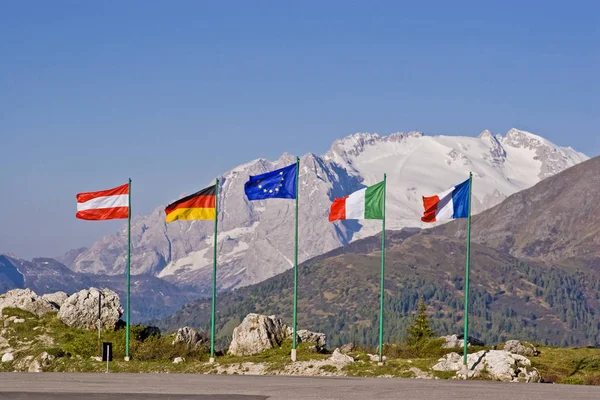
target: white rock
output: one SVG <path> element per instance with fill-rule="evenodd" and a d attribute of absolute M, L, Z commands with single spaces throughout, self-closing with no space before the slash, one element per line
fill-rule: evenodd
<path fill-rule="evenodd" d="M 537 356 L 539 353 L 535 346 L 532 344 L 527 342 L 523 343 L 517 340 L 508 340 L 504 346 L 504 350 L 514 354 L 517 354 L 525 356 Z"/>
<path fill-rule="evenodd" d="M 13 353 L 9 352 L 6 352 L 2 357 L 2 363 L 9 362 L 14 360 L 14 356 Z"/>
<path fill-rule="evenodd" d="M 78 292 L 70 296 L 62 305 L 58 314 L 58 318 L 68 326 L 83 329 L 88 329 L 93 330 L 97 329 L 98 311 L 98 289 L 94 288 L 90 288 Z M 101 312 L 102 329 L 107 329 L 114 330 L 116 325 L 123 313 L 119 297 L 115 292 L 109 289 L 103 289 L 102 293 Z"/>
<path fill-rule="evenodd" d="M 58 291 L 58 292 L 46 294 L 42 295 L 41 297 L 57 307 L 59 309 L 62 305 L 67 299 L 69 297 L 68 294 L 62 291 Z"/>
<path fill-rule="evenodd" d="M 22 310 L 27 311 L 40 317 L 50 312 L 57 311 L 57 308 L 49 302 L 36 294 L 36 293 L 29 289 L 14 289 L 0 296 L 0 316 L 4 308 L 18 308 Z"/>
<path fill-rule="evenodd" d="M 539 372 L 534 368 L 532 368 L 530 360 L 523 356 L 500 350 L 483 350 L 479 352 L 467 355 L 467 363 L 469 371 L 469 377 L 478 377 L 487 374 L 489 378 L 502 381 L 511 382 L 515 382 L 519 381 L 526 382 L 540 382 L 540 377 Z M 463 357 L 457 353 L 451 353 L 440 359 L 438 363 L 432 367 L 433 370 L 442 371 L 457 371 L 457 376 L 464 378 L 462 370 L 463 364 Z"/>
<path fill-rule="evenodd" d="M 336 348 L 329 359 L 332 362 L 339 364 L 346 364 L 352 362 L 354 362 L 354 358 L 348 355 L 344 354 L 340 352 L 339 348 Z"/>
<path fill-rule="evenodd" d="M 261 353 L 265 350 L 280 346 L 284 339 L 288 338 L 288 332 L 287 327 L 280 318 L 273 316 L 268 316 L 251 313 L 247 315 L 239 326 L 234 329 L 231 344 L 227 353 L 237 356 L 253 355 Z"/>
<path fill-rule="evenodd" d="M 377 354 L 367 354 L 367 355 L 370 359 L 370 361 L 375 362 L 379 362 L 379 355 Z M 382 356 L 382 361 L 385 362 L 386 360 L 387 359 L 385 355 Z"/>
<path fill-rule="evenodd" d="M 173 361 L 174 365 L 175 364 L 181 363 L 185 361 L 185 358 L 181 357 L 176 357 Z"/>
<path fill-rule="evenodd" d="M 297 336 L 298 342 L 303 343 L 315 343 L 318 350 L 324 349 L 327 344 L 326 334 L 322 333 L 313 332 L 308 330 L 297 330 Z"/>
<path fill-rule="evenodd" d="M 196 329 L 186 326 L 179 329 L 178 330 L 172 343 L 173 345 L 177 343 L 186 343 L 189 347 L 195 348 L 203 345 L 208 347 L 209 339 L 206 334 L 203 330 L 197 331 Z"/>

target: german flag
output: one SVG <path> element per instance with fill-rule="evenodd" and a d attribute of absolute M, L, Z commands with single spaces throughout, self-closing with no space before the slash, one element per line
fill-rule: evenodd
<path fill-rule="evenodd" d="M 216 185 L 213 185 L 176 201 L 165 208 L 166 220 L 167 223 L 178 220 L 216 220 Z"/>

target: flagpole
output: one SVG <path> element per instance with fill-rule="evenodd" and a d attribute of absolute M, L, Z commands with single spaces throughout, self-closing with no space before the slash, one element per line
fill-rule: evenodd
<path fill-rule="evenodd" d="M 294 290 L 293 313 L 293 344 L 291 352 L 291 359 L 294 363 L 297 358 L 297 353 L 296 349 L 297 345 L 297 303 L 298 271 L 298 207 L 299 189 L 298 191 L 299 183 L 299 165 L 300 161 L 299 157 L 296 157 L 296 185 L 295 189 L 296 193 L 295 218 L 295 236 L 294 259 Z"/>
<path fill-rule="evenodd" d="M 130 338 L 130 278 L 131 256 L 131 180 L 129 177 L 128 198 L 128 239 L 127 262 L 126 270 L 127 278 L 127 283 L 126 306 L 126 337 L 125 362 L 130 360 L 129 350 Z"/>
<path fill-rule="evenodd" d="M 464 339 L 463 366 L 465 379 L 468 379 L 467 349 L 468 343 L 468 327 L 469 305 L 469 285 L 470 263 L 470 250 L 471 210 L 472 178 L 472 174 L 470 171 L 469 178 L 469 191 L 468 208 L 467 231 L 466 254 L 465 288 L 465 300 L 464 323 Z"/>
<path fill-rule="evenodd" d="M 217 260 L 217 247 L 218 239 L 217 241 L 218 227 L 218 204 L 219 182 L 219 178 L 217 178 L 216 181 L 215 208 L 214 236 L 213 261 L 212 293 L 212 301 L 211 324 L 211 352 L 210 356 L 209 363 L 214 363 L 215 360 L 214 355 L 215 331 L 215 324 L 216 302 L 216 282 Z"/>
<path fill-rule="evenodd" d="M 381 265 L 380 300 L 380 314 L 379 321 L 380 319 L 379 334 L 379 365 L 383 365 L 383 336 L 384 300 L 384 281 L 385 259 L 385 224 L 386 202 L 386 174 L 384 174 L 384 185 L 383 208 L 382 231 L 382 242 Z"/>

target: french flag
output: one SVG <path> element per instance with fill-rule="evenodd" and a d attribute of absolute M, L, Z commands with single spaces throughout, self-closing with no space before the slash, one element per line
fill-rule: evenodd
<path fill-rule="evenodd" d="M 460 218 L 467 218 L 469 213 L 470 179 L 469 179 L 439 194 L 429 197 L 423 197 L 424 213 L 421 219 L 424 222 L 436 222 L 442 220 L 446 220 Z"/>

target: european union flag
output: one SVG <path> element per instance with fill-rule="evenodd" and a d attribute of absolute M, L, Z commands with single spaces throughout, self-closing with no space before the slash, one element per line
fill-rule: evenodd
<path fill-rule="evenodd" d="M 296 177 L 297 163 L 293 164 L 277 170 L 254 176 L 250 176 L 249 181 L 246 182 L 244 189 L 248 200 L 261 200 L 273 198 L 296 199 Z"/>

